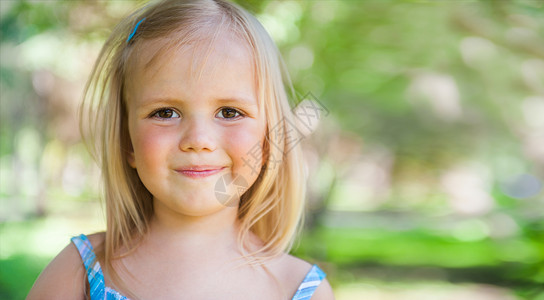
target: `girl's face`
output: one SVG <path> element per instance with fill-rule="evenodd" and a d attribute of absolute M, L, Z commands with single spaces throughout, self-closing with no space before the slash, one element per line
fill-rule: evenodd
<path fill-rule="evenodd" d="M 263 163 L 261 151 L 263 145 L 266 125 L 265 118 L 258 105 L 254 69 L 249 50 L 238 40 L 220 36 L 211 47 L 186 46 L 170 50 L 164 55 L 157 55 L 151 63 L 148 58 L 161 46 L 160 42 L 146 42 L 132 60 L 135 64 L 127 86 L 128 127 L 132 145 L 132 152 L 128 159 L 131 166 L 136 169 L 142 182 L 154 197 L 155 210 L 174 212 L 192 216 L 203 216 L 220 210 L 226 207 L 237 207 L 238 195 L 249 188 L 256 180 Z"/>

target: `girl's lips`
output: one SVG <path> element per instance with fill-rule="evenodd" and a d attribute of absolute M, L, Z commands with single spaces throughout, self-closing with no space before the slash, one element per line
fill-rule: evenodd
<path fill-rule="evenodd" d="M 210 176 L 216 174 L 220 172 L 224 169 L 224 167 L 214 166 L 188 166 L 190 167 L 185 167 L 175 170 L 179 173 L 188 177 L 193 178 L 201 178 Z"/>

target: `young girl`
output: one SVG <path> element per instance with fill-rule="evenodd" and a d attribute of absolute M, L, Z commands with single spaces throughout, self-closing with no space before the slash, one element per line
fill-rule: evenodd
<path fill-rule="evenodd" d="M 135 12 L 117 26 L 101 51 L 86 90 L 81 116 L 91 149 L 102 169 L 107 213 L 107 232 L 78 236 L 55 258 L 39 277 L 28 295 L 29 299 L 196 299 L 333 299 L 332 290 L 320 268 L 287 254 L 300 221 L 303 208 L 305 177 L 301 151 L 292 141 L 296 123 L 288 102 L 282 79 L 282 62 L 274 43 L 255 18 L 236 5 L 219 0 L 180 1 L 166 0 L 151 4 Z"/>

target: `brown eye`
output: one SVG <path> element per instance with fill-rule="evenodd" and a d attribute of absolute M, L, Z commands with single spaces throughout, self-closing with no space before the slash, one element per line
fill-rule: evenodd
<path fill-rule="evenodd" d="M 177 113 L 172 109 L 167 108 L 165 109 L 161 109 L 157 111 L 152 116 L 160 119 L 168 119 L 175 118 L 179 117 L 179 114 Z"/>
<path fill-rule="evenodd" d="M 219 115 L 218 117 L 226 119 L 230 119 L 238 117 L 241 115 L 236 109 L 230 108 L 222 108 L 218 114 Z"/>

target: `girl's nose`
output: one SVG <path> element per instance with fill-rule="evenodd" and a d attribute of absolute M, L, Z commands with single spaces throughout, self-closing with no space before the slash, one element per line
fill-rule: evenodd
<path fill-rule="evenodd" d="M 212 125 L 210 121 L 202 120 L 202 118 L 194 117 L 184 119 L 181 139 L 180 140 L 179 147 L 181 151 L 188 152 L 192 151 L 196 152 L 207 151 L 213 151 L 217 148 L 213 137 L 214 135 Z"/>

